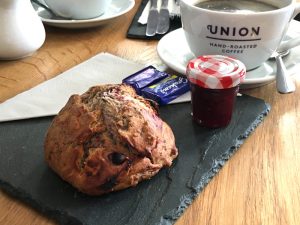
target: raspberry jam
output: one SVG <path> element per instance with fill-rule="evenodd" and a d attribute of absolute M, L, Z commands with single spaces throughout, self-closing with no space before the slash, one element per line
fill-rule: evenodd
<path fill-rule="evenodd" d="M 192 110 L 193 120 L 202 126 L 211 128 L 215 128 L 227 126 L 231 120 L 236 97 L 239 89 L 239 84 L 245 78 L 246 69 L 243 63 L 230 57 L 219 55 L 207 55 L 205 56 L 200 56 L 197 58 L 190 61 L 187 67 L 187 77 L 190 82 L 191 92 Z"/>
<path fill-rule="evenodd" d="M 226 89 L 210 89 L 199 87 L 198 85 L 191 83 L 191 92 L 192 104 L 193 120 L 202 126 L 214 128 L 227 126 L 231 122 L 232 113 L 235 101 L 235 96 L 237 95 L 239 88 L 238 86 Z"/>

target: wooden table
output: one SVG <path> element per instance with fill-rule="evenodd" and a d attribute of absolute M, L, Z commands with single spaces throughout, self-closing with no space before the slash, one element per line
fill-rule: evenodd
<path fill-rule="evenodd" d="M 300 93 L 300 76 L 296 74 L 295 79 L 297 89 L 295 93 L 285 95 L 277 94 L 274 82 L 262 87 L 244 91 L 244 93 L 261 98 L 272 105 L 271 112 L 222 169 L 212 180 L 189 208 L 185 212 L 177 222 L 176 225 L 236 225 L 245 224 L 254 225 L 259 224 L 268 225 L 299 224 L 300 218 Z M 107 52 L 140 63 L 162 64 L 156 52 L 157 41 L 150 41 L 126 39 L 126 31 L 141 1 L 137 0 L 134 9 L 104 26 L 92 29 L 82 30 L 70 30 L 46 27 L 47 36 L 44 45 L 30 57 L 21 60 L 0 62 L 0 103 L 22 92 L 59 74 L 100 52 Z M 0 191 L 0 225 L 18 225 L 25 224 L 48 225 L 56 223 L 21 202 Z"/>

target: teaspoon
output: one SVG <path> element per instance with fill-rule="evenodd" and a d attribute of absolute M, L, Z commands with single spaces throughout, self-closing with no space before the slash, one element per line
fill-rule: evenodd
<path fill-rule="evenodd" d="M 284 42 L 283 42 L 272 56 L 276 59 L 276 65 L 277 69 L 276 76 L 276 85 L 278 92 L 283 94 L 288 93 L 294 92 L 295 90 L 295 85 L 294 83 L 288 74 L 288 72 L 283 62 L 282 57 L 288 55 L 290 49 L 295 47 L 299 45 L 300 43 L 300 37 L 297 37 Z"/>
<path fill-rule="evenodd" d="M 295 85 L 288 73 L 288 72 L 283 62 L 282 57 L 288 54 L 289 52 L 289 50 L 285 50 L 287 51 L 280 52 L 276 52 L 276 57 L 275 55 L 277 69 L 276 74 L 276 84 L 277 90 L 278 92 L 283 94 L 290 93 L 295 91 Z"/>

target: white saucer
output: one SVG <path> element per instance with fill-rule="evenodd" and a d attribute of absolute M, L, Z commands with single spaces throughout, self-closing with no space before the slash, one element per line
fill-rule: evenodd
<path fill-rule="evenodd" d="M 186 66 L 191 59 L 195 57 L 188 47 L 184 34 L 182 27 L 165 35 L 159 42 L 157 47 L 157 51 L 159 56 L 164 63 L 169 67 L 175 71 L 181 74 L 185 75 Z M 251 88 L 261 86 L 271 82 L 275 80 L 276 64 L 274 59 L 271 59 L 266 62 L 256 69 L 247 72 L 245 80 L 242 84 L 242 88 Z M 288 56 L 284 57 L 284 61 L 288 71 L 292 75 L 300 70 L 300 47 L 294 47 L 290 52 Z M 293 20 L 290 25 L 285 40 L 296 37 L 300 35 L 300 24 L 297 20 Z"/>
<path fill-rule="evenodd" d="M 43 8 L 34 4 L 33 5 L 38 14 L 44 23 L 52 26 L 64 28 L 87 28 L 99 26 L 104 24 L 115 18 L 124 14 L 131 10 L 134 6 L 135 2 L 134 0 L 112 0 L 112 2 L 107 11 L 102 15 L 98 17 L 90 19 L 83 20 L 63 19 L 54 19 L 49 12 Z"/>

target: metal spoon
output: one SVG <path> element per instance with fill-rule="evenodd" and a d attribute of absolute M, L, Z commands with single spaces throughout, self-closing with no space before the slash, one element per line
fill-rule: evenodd
<path fill-rule="evenodd" d="M 283 62 L 282 57 L 288 55 L 290 49 L 300 45 L 300 37 L 296 37 L 287 41 L 285 41 L 277 48 L 276 52 L 272 55 L 276 60 L 277 71 L 276 78 L 276 85 L 278 92 L 283 94 L 288 93 L 294 92 L 295 90 L 295 85 L 294 83 L 288 74 L 288 72 Z"/>
<path fill-rule="evenodd" d="M 283 94 L 290 93 L 295 91 L 295 85 L 288 73 L 288 72 L 283 62 L 282 57 L 288 54 L 289 52 L 289 50 L 288 50 L 281 52 L 277 52 L 276 57 L 275 55 L 277 69 L 276 78 L 276 84 L 277 90 L 278 92 Z"/>

